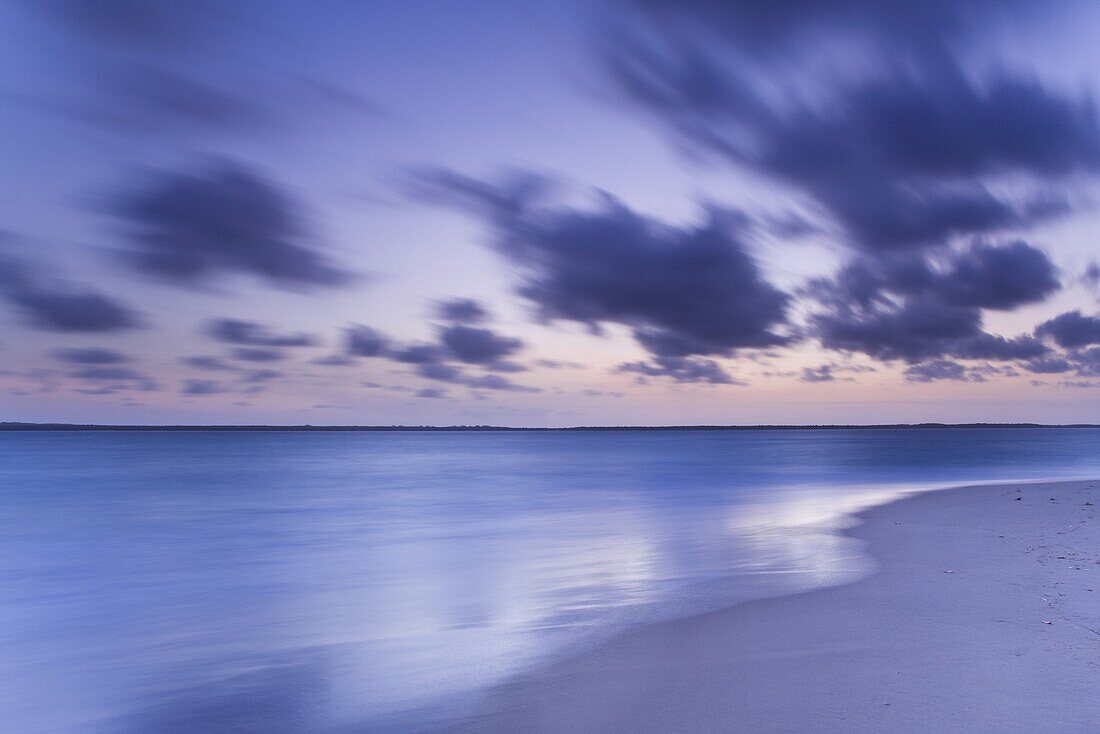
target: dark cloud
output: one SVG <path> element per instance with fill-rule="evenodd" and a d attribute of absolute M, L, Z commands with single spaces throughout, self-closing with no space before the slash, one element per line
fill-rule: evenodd
<path fill-rule="evenodd" d="M 1085 284 L 1090 288 L 1095 289 L 1100 288 L 1100 264 L 1092 261 L 1086 268 L 1083 274 L 1082 278 Z"/>
<path fill-rule="evenodd" d="M 434 361 L 417 363 L 415 370 L 417 374 L 425 378 L 449 382 L 460 382 L 465 378 L 465 374 L 462 369 L 453 365 L 441 362 Z"/>
<path fill-rule="evenodd" d="M 76 388 L 72 391 L 85 395 L 98 396 L 115 395 L 123 390 L 128 389 L 125 385 L 117 384 L 119 385 L 102 385 L 90 387 Z"/>
<path fill-rule="evenodd" d="M 1071 363 L 1066 359 L 1062 357 L 1044 357 L 1030 360 L 1024 364 L 1025 368 L 1032 373 L 1041 374 L 1057 374 L 1071 371 L 1072 367 Z"/>
<path fill-rule="evenodd" d="M 955 252 L 929 254 L 907 254 L 876 258 L 864 257 L 845 266 L 833 280 L 814 280 L 807 291 L 826 308 L 810 316 L 810 330 L 827 348 L 864 353 L 881 360 L 901 359 L 912 362 L 947 356 L 963 359 L 1009 360 L 1038 358 L 1048 350 L 1037 340 L 1023 335 L 1011 340 L 986 333 L 982 328 L 982 309 L 1009 310 L 1045 299 L 1060 287 L 1055 268 L 1043 252 L 1021 241 L 998 247 L 981 241 Z"/>
<path fill-rule="evenodd" d="M 1003 360 L 1032 359 L 1049 351 L 1035 339 L 1025 336 L 1009 339 L 984 332 L 981 327 L 981 319 L 979 310 L 954 307 L 927 300 L 913 300 L 899 307 L 879 306 L 869 309 L 852 309 L 813 316 L 812 323 L 814 332 L 826 348 L 850 352 L 861 352 L 880 360 L 901 360 L 916 362 L 935 357 L 950 356 L 963 359 L 986 359 Z"/>
<path fill-rule="evenodd" d="M 516 383 L 509 379 L 498 374 L 486 374 L 475 376 L 469 376 L 461 380 L 461 384 L 477 389 L 513 392 L 538 393 L 543 392 L 541 388 Z"/>
<path fill-rule="evenodd" d="M 370 327 L 361 325 L 353 325 L 345 329 L 346 351 L 347 355 L 366 357 L 376 357 L 384 355 L 387 351 L 389 346 L 389 339 L 378 331 Z"/>
<path fill-rule="evenodd" d="M 447 395 L 446 391 L 438 388 L 422 388 L 415 393 L 415 397 L 419 398 L 436 399 L 445 398 Z"/>
<path fill-rule="evenodd" d="M 204 370 L 219 371 L 235 371 L 239 369 L 238 367 L 229 363 L 218 357 L 206 355 L 197 355 L 179 359 L 181 362 L 189 366 Z"/>
<path fill-rule="evenodd" d="M 664 377 L 682 383 L 745 384 L 735 379 L 714 360 L 698 357 L 685 357 L 656 355 L 649 361 L 641 361 L 621 364 L 616 368 L 617 372 L 638 374 L 644 377 Z"/>
<path fill-rule="evenodd" d="M 116 197 L 110 210 L 127 224 L 124 231 L 129 247 L 122 252 L 126 260 L 142 271 L 179 284 L 198 285 L 225 274 L 250 274 L 277 286 L 294 289 L 341 286 L 353 281 L 353 274 L 335 264 L 315 245 L 298 204 L 276 186 L 238 163 L 217 160 L 193 173 L 166 173 L 146 181 L 144 185 Z"/>
<path fill-rule="evenodd" d="M 496 360 L 496 361 L 485 363 L 480 365 L 485 369 L 492 372 L 509 373 L 526 372 L 530 368 L 520 363 L 509 360 Z"/>
<path fill-rule="evenodd" d="M 9 257 L 0 251 L 0 299 L 6 300 L 22 315 L 30 327 L 49 331 L 97 333 L 120 331 L 141 327 L 141 321 L 136 312 L 113 298 L 86 287 L 46 276 L 37 268 L 20 259 Z"/>
<path fill-rule="evenodd" d="M 56 350 L 51 354 L 58 360 L 72 364 L 91 365 L 119 365 L 130 361 L 129 357 L 117 351 L 110 349 L 94 347 L 90 348 L 67 348 Z"/>
<path fill-rule="evenodd" d="M 1050 350 L 1039 341 L 1028 335 L 1022 335 L 1010 339 L 997 335 L 983 333 L 954 345 L 950 353 L 961 359 L 978 359 L 1002 361 L 1024 360 L 1033 359 L 1046 354 Z"/>
<path fill-rule="evenodd" d="M 671 132 L 676 142 L 695 155 L 765 176 L 793 191 L 799 211 L 826 215 L 839 229 L 840 242 L 860 252 L 831 281 L 816 280 L 806 292 L 823 307 L 808 315 L 806 330 L 827 348 L 911 363 L 910 379 L 948 379 L 952 372 L 974 381 L 1005 368 L 980 369 L 957 364 L 957 360 L 1027 361 L 1039 368 L 1050 351 L 1039 339 L 1024 335 L 1009 339 L 984 331 L 982 310 L 1010 310 L 1047 299 L 1061 287 L 1057 270 L 1043 252 L 1021 240 L 998 246 L 979 238 L 960 248 L 961 237 L 1027 227 L 1071 210 L 1066 189 L 1078 174 L 1100 172 L 1100 129 L 1091 99 L 1056 92 L 1033 77 L 983 69 L 966 60 L 971 29 L 988 29 L 991 15 L 1021 10 L 1017 3 L 898 3 L 783 0 L 774 3 L 650 0 L 631 0 L 637 16 L 621 15 L 603 54 L 616 90 Z M 655 354 L 691 354 L 666 334 L 649 335 L 642 329 L 638 338 Z M 802 379 L 822 381 L 835 377 L 833 368 L 808 368 Z M 795 238 L 803 228 L 801 214 L 788 233 L 761 220 L 771 234 Z M 832 236 L 833 230 L 808 220 L 807 227 Z"/>
<path fill-rule="evenodd" d="M 365 117 L 377 118 L 386 111 L 354 89 L 303 74 L 298 63 L 290 70 L 272 64 L 271 43 L 278 44 L 281 57 L 298 33 L 278 28 L 282 19 L 259 5 L 199 0 L 178 3 L 137 0 L 45 0 L 25 3 L 42 12 L 65 32 L 40 34 L 41 52 L 55 58 L 77 84 L 61 87 L 24 84 L 24 88 L 6 95 L 17 102 L 127 140 L 150 136 L 192 149 L 197 138 L 266 135 L 300 131 L 307 125 L 315 131 L 317 122 Z"/>
<path fill-rule="evenodd" d="M 800 381 L 812 383 L 819 382 L 831 382 L 840 379 L 847 381 L 853 381 L 853 377 L 837 377 L 842 373 L 859 374 L 871 372 L 876 372 L 875 368 L 866 365 L 846 364 L 826 363 L 813 367 L 804 367 L 799 377 Z M 772 373 L 764 373 L 769 376 L 788 377 L 798 373 Z"/>
<path fill-rule="evenodd" d="M 1100 376 L 1100 347 L 1091 347 L 1091 348 L 1073 351 L 1068 354 L 1067 358 L 1079 376 Z"/>
<path fill-rule="evenodd" d="M 1086 378 L 1100 376 L 1100 347 L 1091 347 L 1086 349 L 1073 349 L 1061 354 L 1028 361 L 1023 366 L 1027 371 L 1037 374 L 1064 374 L 1073 373 L 1078 377 Z M 1072 381 L 1063 380 L 1060 385 L 1065 386 Z"/>
<path fill-rule="evenodd" d="M 424 343 L 400 344 L 374 328 L 362 325 L 354 325 L 346 329 L 346 354 L 351 357 L 369 357 L 386 359 L 396 363 L 413 365 L 415 373 L 423 378 L 466 386 L 475 389 L 520 392 L 541 392 L 541 389 L 516 383 L 494 372 L 518 372 L 527 370 L 526 366 L 504 359 L 523 348 L 521 340 L 499 335 L 489 329 L 471 326 L 461 323 L 453 323 L 448 326 L 439 328 L 439 343 Z M 477 366 L 491 374 L 471 374 L 462 368 L 463 364 Z"/>
<path fill-rule="evenodd" d="M 913 382 L 929 382 L 941 380 L 954 380 L 961 381 L 967 379 L 967 371 L 964 365 L 948 360 L 936 360 L 909 366 L 905 372 L 906 379 Z"/>
<path fill-rule="evenodd" d="M 82 289 L 74 290 L 36 288 L 5 292 L 6 297 L 23 312 L 31 326 L 47 330 L 69 332 L 110 332 L 136 328 L 142 325 L 135 312 L 111 298 L 96 292 Z"/>
<path fill-rule="evenodd" d="M 616 37 L 605 49 L 612 78 L 620 92 L 671 130 L 677 140 L 699 154 L 758 171 L 812 198 L 867 252 L 939 244 L 951 236 L 1023 227 L 1066 212 L 1067 202 L 1048 185 L 1079 171 L 1095 172 L 1100 166 L 1100 132 L 1091 101 L 1057 95 L 1034 79 L 1001 72 L 983 75 L 968 72 L 943 43 L 942 34 L 955 16 L 942 4 L 928 14 L 897 3 L 855 3 L 841 11 L 837 2 L 815 11 L 809 3 L 778 3 L 784 10 L 746 10 L 752 3 L 647 3 L 664 18 L 685 19 L 687 24 L 652 25 L 644 40 Z M 893 35 L 880 37 L 882 44 L 861 44 L 871 56 L 860 75 L 852 65 L 830 77 L 820 74 L 820 57 L 807 52 L 806 67 L 747 59 L 770 36 L 762 27 L 786 37 L 797 29 L 820 44 L 855 27 L 874 35 L 897 25 L 912 42 L 898 43 Z M 1010 176 L 1035 184 L 1017 197 L 998 192 L 991 181 Z M 815 78 L 812 99 L 797 99 L 793 90 L 801 87 L 782 75 L 794 66 L 800 79 Z M 852 12 L 855 6 L 894 6 L 887 12 Z"/>
<path fill-rule="evenodd" d="M 1058 383 L 1059 387 L 1070 388 L 1083 389 L 1100 388 L 1100 381 L 1076 380 L 1063 380 Z"/>
<path fill-rule="evenodd" d="M 316 336 L 300 332 L 284 334 L 274 333 L 265 325 L 255 322 L 231 318 L 223 318 L 207 322 L 204 327 L 204 332 L 217 341 L 244 346 L 278 348 L 314 346 L 317 342 Z"/>
<path fill-rule="evenodd" d="M 244 382 L 251 383 L 258 383 L 280 378 L 284 376 L 281 371 L 270 369 L 261 369 L 248 372 L 243 378 Z"/>
<path fill-rule="evenodd" d="M 512 392 L 523 392 L 534 393 L 541 392 L 540 388 L 518 384 L 499 374 L 493 374 L 471 375 L 461 368 L 451 364 L 440 362 L 426 362 L 416 365 L 416 373 L 424 378 L 456 384 L 476 389 Z"/>
<path fill-rule="evenodd" d="M 241 347 L 233 349 L 232 353 L 234 358 L 242 361 L 255 362 L 271 362 L 280 361 L 284 359 L 286 355 L 282 351 L 273 348 L 251 347 Z"/>
<path fill-rule="evenodd" d="M 457 323 L 439 329 L 439 343 L 397 344 L 375 329 L 359 325 L 348 329 L 347 351 L 349 355 L 372 357 L 386 357 L 400 363 L 419 365 L 443 365 L 449 361 L 457 361 L 503 372 L 524 371 L 524 366 L 505 360 L 523 348 L 523 343 L 518 339 L 502 336 L 489 329 L 469 326 Z"/>
<path fill-rule="evenodd" d="M 937 359 L 909 366 L 905 372 L 906 379 L 912 382 L 931 382 L 941 380 L 963 381 L 980 383 L 987 382 L 989 376 L 998 375 L 1009 377 L 1017 377 L 1020 373 L 1011 367 L 997 366 L 986 363 L 974 365 L 964 365 L 954 361 L 945 359 Z"/>
<path fill-rule="evenodd" d="M 965 251 L 950 259 L 948 272 L 942 275 L 941 279 L 931 278 L 930 286 L 942 289 L 944 300 L 960 306 L 1002 310 L 1010 310 L 1024 304 L 1041 302 L 1061 288 L 1055 268 L 1045 253 L 1020 240 L 998 248 L 982 242 L 975 242 Z"/>
<path fill-rule="evenodd" d="M 463 299 L 457 298 L 437 302 L 436 307 L 436 313 L 440 319 L 459 324 L 479 324 L 489 319 L 488 311 L 478 302 L 472 299 Z"/>
<path fill-rule="evenodd" d="M 394 350 L 390 355 L 394 361 L 409 364 L 432 364 L 441 362 L 447 358 L 446 350 L 435 344 L 415 344 L 402 346 Z"/>
<path fill-rule="evenodd" d="M 186 396 L 203 396 L 220 393 L 225 391 L 221 384 L 215 381 L 202 379 L 188 379 L 184 381 L 181 393 Z"/>
<path fill-rule="evenodd" d="M 584 365 L 575 362 L 547 359 L 538 359 L 534 362 L 537 366 L 549 369 L 583 369 Z"/>
<path fill-rule="evenodd" d="M 899 3 L 876 0 L 783 0 L 732 2 L 725 0 L 630 0 L 627 4 L 635 6 L 648 13 L 656 24 L 673 26 L 682 31 L 703 31 L 725 39 L 749 53 L 771 59 L 805 46 L 824 32 L 841 32 L 867 40 L 882 38 L 893 44 L 925 44 L 935 41 L 942 42 L 963 34 L 980 18 L 1014 7 L 1012 2 L 959 3 L 952 0 L 926 0 L 920 3 Z"/>
<path fill-rule="evenodd" d="M 488 329 L 469 326 L 462 324 L 457 324 L 441 329 L 439 335 L 440 341 L 454 358 L 462 362 L 474 364 L 489 364 L 496 363 L 514 354 L 523 348 L 523 342 L 519 339 L 501 336 Z"/>
<path fill-rule="evenodd" d="M 500 187 L 448 171 L 423 172 L 415 179 L 415 195 L 434 202 L 456 205 L 485 217 L 493 227 L 496 248 L 520 268 L 524 276 L 518 292 L 536 305 L 540 319 L 579 321 L 597 332 L 605 322 L 630 326 L 641 343 L 654 354 L 665 356 L 728 354 L 740 348 L 775 346 L 789 341 L 778 329 L 785 325 L 788 296 L 764 280 L 740 237 L 739 218 L 711 208 L 702 224 L 683 227 L 672 226 L 640 215 L 606 194 L 592 210 L 537 205 L 536 196 L 548 185 L 534 176 L 520 177 Z"/>
<path fill-rule="evenodd" d="M 1093 344 L 1100 344 L 1100 316 L 1085 316 L 1078 309 L 1060 315 L 1041 324 L 1036 330 L 1037 335 L 1051 338 L 1060 346 L 1064 348 L 1076 348 Z"/>
<path fill-rule="evenodd" d="M 51 102 L 56 111 L 99 129 L 132 136 L 177 129 L 184 132 L 242 130 L 270 122 L 268 114 L 251 100 L 256 90 L 241 84 L 233 73 L 216 74 L 215 84 L 237 81 L 235 88 L 225 90 L 168 69 L 202 70 L 201 54 L 207 62 L 212 51 L 226 50 L 226 44 L 211 44 L 212 39 L 228 40 L 224 32 L 231 26 L 220 2 L 201 1 L 168 4 L 154 0 L 91 0 L 76 3 L 65 0 L 46 0 L 34 5 L 70 34 L 62 43 L 60 56 L 72 64 L 70 72 L 81 84 L 66 100 Z M 232 70 L 239 69 L 239 56 Z"/>
<path fill-rule="evenodd" d="M 833 366 L 829 364 L 825 364 L 815 367 L 807 367 L 803 368 L 800 380 L 803 382 L 817 383 L 815 382 L 831 382 L 837 380 L 833 372 Z"/>
<path fill-rule="evenodd" d="M 608 391 L 592 388 L 588 388 L 581 391 L 581 394 L 590 397 L 601 397 L 622 398 L 624 394 L 618 391 Z"/>
<path fill-rule="evenodd" d="M 61 22 L 73 31 L 112 44 L 130 44 L 141 47 L 175 45 L 191 39 L 215 10 L 217 4 L 204 0 L 192 0 L 182 3 L 167 3 L 156 0 L 82 0 L 76 3 L 65 0 L 35 0 L 30 6 Z"/>

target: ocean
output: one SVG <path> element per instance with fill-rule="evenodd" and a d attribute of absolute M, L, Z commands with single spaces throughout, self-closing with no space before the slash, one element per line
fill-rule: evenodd
<path fill-rule="evenodd" d="M 597 643 L 627 626 L 696 613 L 749 599 L 844 582 L 874 569 L 856 542 L 835 534 L 854 510 L 910 492 L 985 481 L 1100 477 L 1100 428 L 947 428 L 493 432 L 0 432 L 0 704 L 5 730 L 24 734 L 208 732 L 412 732 L 431 729 L 465 712 L 483 692 L 548 659 Z"/>

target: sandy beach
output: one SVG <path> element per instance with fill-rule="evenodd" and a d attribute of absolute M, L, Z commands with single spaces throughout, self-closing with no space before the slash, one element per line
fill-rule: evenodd
<path fill-rule="evenodd" d="M 1100 480 L 1072 482 L 968 487 L 916 495 L 860 513 L 860 524 L 845 532 L 862 541 L 878 569 L 866 578 L 843 586 L 742 604 L 717 612 L 634 629 L 593 650 L 522 676 L 493 692 L 475 715 L 453 730 L 463 732 L 942 732 L 946 731 L 1095 732 L 1100 715 L 1100 538 L 1096 535 Z"/>

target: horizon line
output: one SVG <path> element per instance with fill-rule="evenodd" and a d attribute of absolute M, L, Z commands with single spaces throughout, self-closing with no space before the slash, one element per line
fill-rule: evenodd
<path fill-rule="evenodd" d="M 0 421 L 0 431 L 264 431 L 397 432 L 442 432 L 597 431 L 754 430 L 840 430 L 844 429 L 951 428 L 1100 428 L 1100 423 L 1068 423 L 1064 424 L 1021 422 L 1010 423 L 994 422 L 948 423 L 941 422 L 842 424 L 709 424 L 621 425 L 531 426 L 513 426 L 484 424 L 422 425 L 395 424 L 391 425 L 329 424 L 318 425 L 310 424 L 121 424 Z"/>

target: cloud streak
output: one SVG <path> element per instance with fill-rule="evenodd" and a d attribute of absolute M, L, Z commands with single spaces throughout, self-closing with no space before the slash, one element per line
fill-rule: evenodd
<path fill-rule="evenodd" d="M 1040 357 L 1048 350 L 1041 342 L 1025 334 L 1010 340 L 982 330 L 982 310 L 1010 311 L 1024 305 L 1042 301 L 1061 288 L 1055 268 L 1043 251 L 1020 241 L 998 246 L 977 240 L 961 250 L 944 253 L 900 255 L 859 259 L 842 268 L 835 278 L 813 280 L 806 292 L 824 307 L 810 316 L 810 330 L 826 348 L 866 354 L 880 360 L 900 359 L 911 363 L 947 356 L 964 359 L 1020 360 Z"/>
<path fill-rule="evenodd" d="M 122 223 L 125 246 L 119 253 L 124 260 L 139 271 L 174 284 L 189 286 L 204 285 L 226 275 L 248 275 L 279 288 L 305 290 L 343 286 L 355 281 L 355 274 L 332 261 L 317 245 L 299 203 L 277 185 L 239 163 L 217 159 L 190 172 L 164 173 L 148 177 L 141 185 L 115 195 L 108 208 Z"/>
<path fill-rule="evenodd" d="M 35 268 L 23 260 L 6 256 L 0 251 L 0 298 L 8 302 L 32 328 L 48 331 L 79 333 L 105 333 L 122 331 L 142 327 L 142 321 L 135 311 L 114 298 L 86 286 L 43 275 L 40 268 Z"/>
<path fill-rule="evenodd" d="M 313 346 L 319 342 L 314 335 L 300 332 L 280 334 L 272 331 L 265 325 L 257 322 L 232 318 L 223 318 L 207 322 L 203 331 L 214 340 L 230 344 L 253 347 L 284 348 Z"/>
<path fill-rule="evenodd" d="M 781 329 L 786 325 L 789 296 L 766 281 L 747 249 L 739 217 L 719 209 L 709 209 L 700 224 L 675 226 L 642 215 L 610 196 L 602 193 L 591 210 L 542 203 L 540 193 L 550 184 L 528 174 L 498 185 L 445 170 L 421 171 L 414 180 L 413 193 L 424 201 L 455 206 L 482 217 L 492 229 L 494 247 L 524 272 L 517 292 L 536 307 L 539 319 L 581 322 L 598 334 L 605 323 L 627 325 L 642 346 L 655 356 L 728 355 L 739 349 L 777 346 L 791 340 Z"/>
<path fill-rule="evenodd" d="M 345 355 L 348 359 L 361 357 L 383 359 L 399 364 L 412 365 L 414 373 L 422 378 L 465 386 L 473 389 L 512 392 L 541 392 L 540 388 L 519 384 L 497 373 L 525 371 L 527 367 L 508 360 L 525 348 L 522 340 L 501 335 L 489 328 L 468 325 L 489 320 L 489 313 L 480 303 L 468 299 L 437 302 L 436 314 L 449 323 L 437 327 L 437 342 L 402 343 L 369 326 L 354 324 L 345 329 Z M 488 374 L 470 374 L 464 366 L 484 369 Z"/>
<path fill-rule="evenodd" d="M 671 23 L 634 37 L 610 39 L 603 52 L 616 90 L 672 133 L 676 141 L 704 156 L 765 175 L 814 200 L 849 235 L 851 245 L 873 252 L 937 245 L 954 236 L 1025 227 L 1067 212 L 1067 202 L 1048 185 L 1077 173 L 1100 170 L 1100 130 L 1091 101 L 1059 95 L 1032 78 L 1000 71 L 983 75 L 968 74 L 944 41 L 960 14 L 944 4 L 905 13 L 868 9 L 866 18 L 827 2 L 823 10 L 806 3 L 783 3 L 785 11 L 748 12 L 704 2 L 645 2 L 647 20 L 656 16 Z M 859 34 L 873 58 L 860 73 L 822 73 L 812 99 L 774 94 L 777 88 L 799 89 L 778 70 L 792 67 L 754 58 L 762 48 L 752 42 L 771 33 L 843 44 L 846 35 Z M 1010 196 L 993 184 L 1008 176 L 1034 184 L 1029 192 Z M 802 67 L 795 59 L 795 80 L 814 79 L 820 59 L 809 53 Z M 907 29 L 910 41 L 898 44 L 895 30 Z"/>

